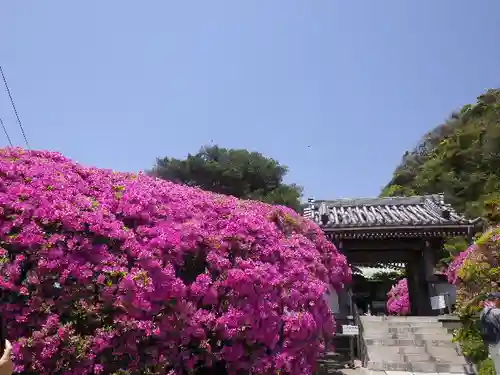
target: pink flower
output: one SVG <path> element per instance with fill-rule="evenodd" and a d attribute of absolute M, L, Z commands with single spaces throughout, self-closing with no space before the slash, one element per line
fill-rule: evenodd
<path fill-rule="evenodd" d="M 326 238 L 318 226 L 287 208 L 223 196 L 145 176 L 84 167 L 57 153 L 11 148 L 0 150 L 0 232 L 4 242 L 0 251 L 0 286 L 11 294 L 9 303 L 0 304 L 0 314 L 7 319 L 8 337 L 13 338 L 15 370 L 43 374 L 62 373 L 80 375 L 127 371 L 136 373 L 181 374 L 196 366 L 224 365 L 229 372 L 251 372 L 266 375 L 284 371 L 293 375 L 311 374 L 316 358 L 333 335 L 335 323 L 323 297 L 329 283 L 337 289 L 350 280 L 351 272 L 346 260 Z"/>
<path fill-rule="evenodd" d="M 388 296 L 387 305 L 386 303 L 387 310 L 390 314 L 401 315 L 406 315 L 410 313 L 411 309 L 409 297 L 408 284 L 406 278 L 400 280 L 397 284 L 393 286 L 386 296 Z"/>
<path fill-rule="evenodd" d="M 460 269 L 464 263 L 477 248 L 477 245 L 473 244 L 468 248 L 457 255 L 454 259 L 449 266 L 447 270 L 447 274 L 448 282 L 452 284 L 456 284 L 458 280 L 458 273 Z"/>

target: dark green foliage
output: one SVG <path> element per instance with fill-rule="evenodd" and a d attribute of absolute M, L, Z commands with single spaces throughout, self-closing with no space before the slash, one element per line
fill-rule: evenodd
<path fill-rule="evenodd" d="M 383 190 L 382 196 L 392 196 L 418 194 L 443 193 L 454 208 L 470 217 L 485 216 L 491 223 L 500 221 L 500 89 L 488 91 L 479 97 L 475 105 L 466 105 L 457 113 L 453 114 L 446 123 L 437 127 L 423 137 L 418 146 L 411 152 L 406 153 L 400 166 L 396 169 L 390 182 Z"/>
<path fill-rule="evenodd" d="M 301 208 L 300 200 L 302 188 L 293 184 L 284 184 L 283 180 L 288 170 L 286 166 L 281 165 L 273 159 L 264 157 L 262 154 L 241 149 L 229 149 L 212 146 L 201 148 L 197 154 L 193 155 L 189 154 L 187 158 L 183 160 L 166 157 L 162 159 L 158 159 L 150 174 L 163 179 L 192 186 L 196 186 L 203 189 L 240 198 L 258 200 L 263 202 L 288 206 L 299 212 Z"/>
<path fill-rule="evenodd" d="M 444 245 L 444 247 L 439 255 L 441 256 L 441 261 L 439 266 L 445 266 L 451 262 L 457 255 L 466 249 L 469 245 L 466 238 L 460 237 L 456 237 L 447 239 Z"/>
<path fill-rule="evenodd" d="M 390 271 L 386 272 L 380 271 L 382 272 L 377 272 L 372 275 L 369 279 L 371 281 L 381 282 L 386 283 L 392 285 L 394 285 L 396 282 L 405 277 L 405 273 L 400 271 Z"/>
<path fill-rule="evenodd" d="M 462 327 L 458 329 L 454 332 L 454 341 L 459 343 L 463 354 L 473 363 L 479 364 L 488 359 L 488 350 L 480 335 L 479 325 L 479 321 L 475 319 L 464 319 L 462 322 Z"/>
<path fill-rule="evenodd" d="M 496 373 L 492 359 L 488 358 L 479 364 L 479 366 L 478 375 L 496 375 Z"/>

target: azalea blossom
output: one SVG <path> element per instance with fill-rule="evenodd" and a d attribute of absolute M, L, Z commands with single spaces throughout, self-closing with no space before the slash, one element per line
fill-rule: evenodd
<path fill-rule="evenodd" d="M 0 150 L 0 280 L 5 302 L 0 305 L 0 312 L 5 319 L 13 349 L 16 371 L 41 374 L 180 374 L 190 370 L 222 364 L 230 374 L 240 371 L 256 374 L 312 374 L 317 356 L 334 333 L 335 323 L 323 296 L 329 284 L 338 289 L 350 280 L 351 272 L 346 260 L 326 238 L 318 226 L 287 208 L 215 194 L 138 174 L 122 173 L 81 166 L 57 153 L 11 148 Z"/>
<path fill-rule="evenodd" d="M 390 314 L 401 315 L 408 315 L 411 310 L 408 287 L 407 279 L 403 278 L 395 285 L 391 289 L 387 294 L 388 298 L 386 306 L 387 310 Z"/>
<path fill-rule="evenodd" d="M 448 267 L 447 272 L 447 276 L 448 282 L 452 284 L 456 284 L 458 279 L 458 273 L 464 263 L 477 248 L 477 244 L 473 244 L 465 250 L 459 253 L 453 260 Z"/>

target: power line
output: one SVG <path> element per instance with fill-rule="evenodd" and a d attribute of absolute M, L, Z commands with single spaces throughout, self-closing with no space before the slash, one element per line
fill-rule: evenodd
<path fill-rule="evenodd" d="M 18 124 L 20 128 L 26 144 L 27 148 L 29 149 L 30 147 L 23 127 L 17 110 L 13 99 L 4 73 L 2 68 L 0 65 L 0 72 L 7 92 L 10 99 L 11 104 L 17 119 Z"/>
<path fill-rule="evenodd" d="M 8 141 L 11 147 L 13 146 L 13 144 L 11 140 L 7 130 L 1 117 L 0 119 L 0 123 L 4 131 Z"/>

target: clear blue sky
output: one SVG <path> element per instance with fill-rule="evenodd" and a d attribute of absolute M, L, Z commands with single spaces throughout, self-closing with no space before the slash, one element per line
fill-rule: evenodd
<path fill-rule="evenodd" d="M 328 198 L 378 195 L 406 150 L 412 148 L 424 133 L 445 120 L 452 110 L 472 101 L 486 89 L 500 86 L 500 0 L 440 0 L 375 0 L 169 1 L 4 1 L 0 6 L 0 59 L 30 141 L 34 148 L 56 150 L 84 164 L 124 171 L 137 171 L 151 167 L 157 156 L 183 157 L 205 144 L 256 150 L 291 167 L 287 181 L 305 186 L 305 197 Z M 0 113 L 17 144 L 23 144 L 6 93 L 0 89 Z M 0 132 L 1 146 L 8 144 Z"/>

